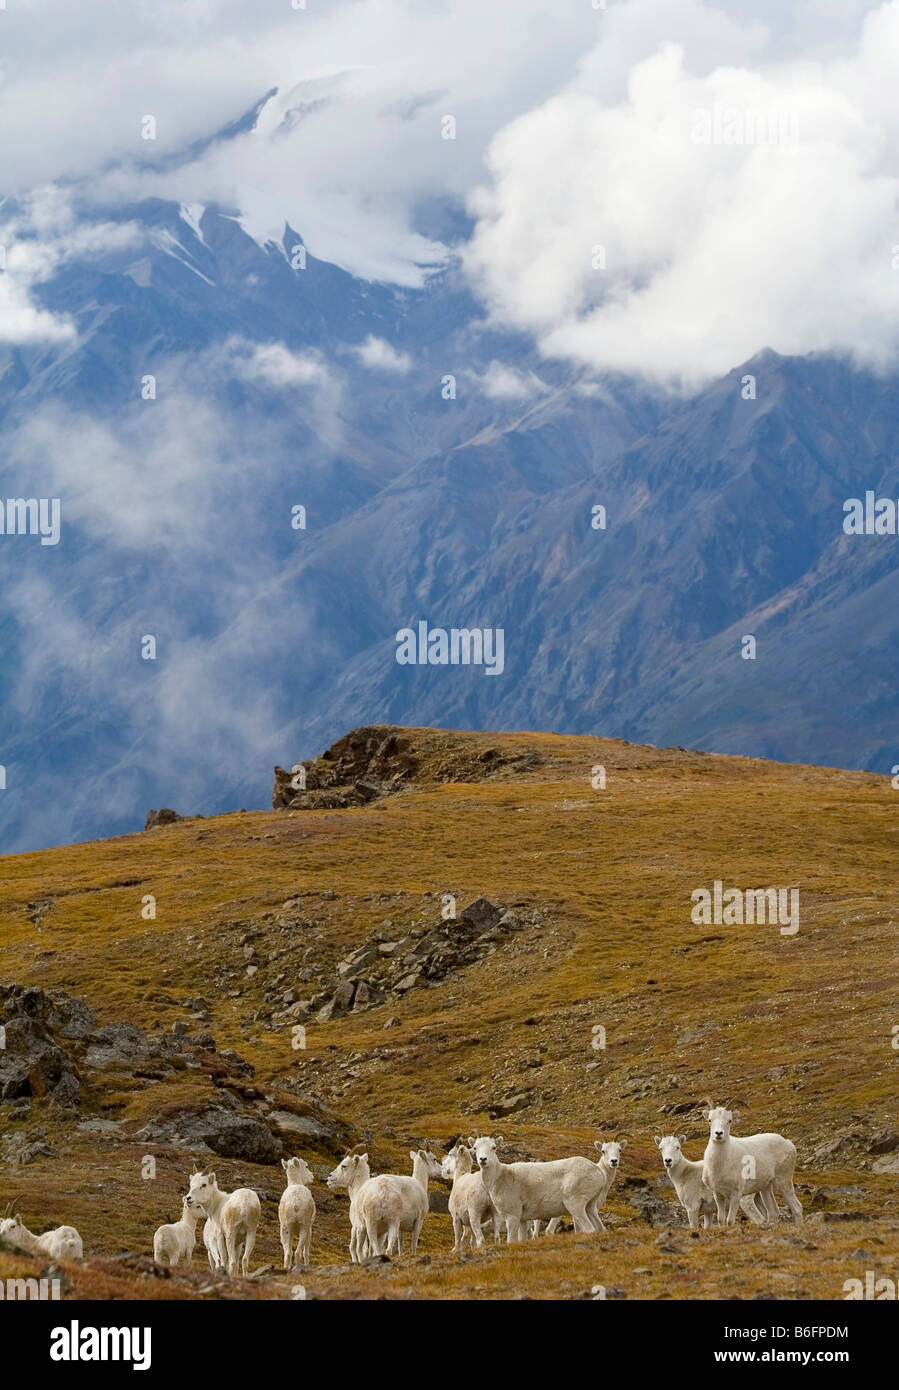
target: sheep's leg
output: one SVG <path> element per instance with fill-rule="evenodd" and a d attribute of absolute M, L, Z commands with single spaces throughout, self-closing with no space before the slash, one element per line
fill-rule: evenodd
<path fill-rule="evenodd" d="M 592 1222 L 588 1219 L 585 1205 L 576 1206 L 573 1202 L 570 1206 L 566 1204 L 566 1208 L 573 1222 L 575 1231 L 579 1233 L 591 1232 L 595 1229 Z"/>
<path fill-rule="evenodd" d="M 410 1238 L 411 1252 L 413 1256 L 417 1253 L 417 1249 L 423 1218 L 416 1221 L 411 1231 Z"/>
<path fill-rule="evenodd" d="M 689 1227 L 692 1229 L 699 1229 L 699 1208 L 696 1206 L 686 1207 Z M 707 1218 L 703 1219 L 707 1222 Z"/>
<path fill-rule="evenodd" d="M 742 1197 L 740 1203 L 741 1208 L 749 1220 L 756 1224 L 765 1224 L 767 1220 L 767 1215 L 764 1206 L 759 1204 L 759 1199 L 757 1194 L 749 1194 Z"/>
<path fill-rule="evenodd" d="M 365 1221 L 365 1228 L 368 1242 L 369 1252 L 372 1257 L 381 1255 L 381 1243 L 379 1233 L 373 1219 L 366 1216 Z"/>
<path fill-rule="evenodd" d="M 739 1210 L 741 1193 L 735 1191 L 730 1197 L 727 1207 L 726 1218 L 726 1225 L 732 1225 L 735 1223 L 737 1210 Z"/>
<path fill-rule="evenodd" d="M 796 1195 L 791 1178 L 785 1177 L 775 1181 L 775 1187 L 778 1194 L 785 1203 L 790 1211 L 796 1224 L 801 1224 L 803 1220 L 803 1211 L 801 1203 Z"/>
<path fill-rule="evenodd" d="M 515 1217 L 508 1217 L 505 1222 L 506 1226 L 506 1243 L 508 1244 L 520 1239 L 520 1228 L 518 1219 Z"/>
<path fill-rule="evenodd" d="M 599 1198 L 594 1198 L 592 1202 L 588 1204 L 587 1209 L 588 1216 L 592 1222 L 595 1230 L 603 1231 L 607 1230 L 600 1215 L 600 1208 L 601 1204 Z"/>
<path fill-rule="evenodd" d="M 771 1224 L 776 1224 L 780 1218 L 780 1213 L 774 1195 L 774 1188 L 773 1183 L 763 1189 L 760 1195 L 763 1208 L 767 1214 L 768 1219 Z"/>
<path fill-rule="evenodd" d="M 726 1223 L 727 1208 L 724 1199 L 715 1191 L 714 1197 L 717 1213 L 717 1219 L 719 1227 L 723 1227 Z"/>
<path fill-rule="evenodd" d="M 225 1241 L 227 1260 L 227 1268 L 229 1277 L 236 1277 L 238 1272 L 238 1263 L 237 1244 L 235 1234 L 230 1227 L 225 1232 Z"/>

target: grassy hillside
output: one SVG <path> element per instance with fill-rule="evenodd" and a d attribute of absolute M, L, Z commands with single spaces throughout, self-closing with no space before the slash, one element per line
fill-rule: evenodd
<path fill-rule="evenodd" d="M 69 1111 L 42 1097 L 1 1104 L 0 1197 L 18 1194 L 24 1219 L 36 1231 L 66 1220 L 81 1229 L 90 1261 L 65 1271 L 74 1293 L 99 1297 L 287 1296 L 299 1281 L 310 1296 L 575 1297 L 600 1283 L 619 1297 L 842 1297 L 842 1281 L 870 1268 L 894 1275 L 899 1206 L 896 1194 L 896 1016 L 899 798 L 887 778 L 586 738 L 404 730 L 419 758 L 414 782 L 361 808 L 244 813 L 194 819 L 126 837 L 2 859 L 0 979 L 84 997 L 101 1025 L 126 1020 L 155 1035 L 183 1022 L 253 1065 L 253 1076 L 204 1052 L 171 1075 L 81 1065 L 81 1108 Z M 367 1144 L 374 1171 L 409 1171 L 409 1148 L 426 1140 L 439 1147 L 461 1132 L 502 1133 L 516 1157 L 591 1153 L 594 1138 L 627 1135 L 621 1175 L 607 1203 L 609 1229 L 454 1258 L 449 1216 L 429 1216 L 417 1259 L 347 1270 L 347 1199 L 318 1186 L 312 1270 L 230 1284 L 208 1273 L 201 1245 L 189 1271 L 158 1278 L 148 1257 L 156 1224 L 175 1219 L 193 1160 L 214 1168 L 223 1187 L 250 1182 L 268 1195 L 254 1265 L 281 1264 L 276 1222 L 282 1168 L 134 1138 L 137 1130 L 226 1091 L 255 1114 L 323 1114 L 323 1135 L 285 1144 L 323 1173 L 340 1155 L 334 1136 Z M 698 1109 L 706 1094 L 741 1111 L 737 1134 L 776 1128 L 798 1144 L 797 1189 L 811 1224 L 689 1233 L 662 1170 L 653 1134 L 686 1132 L 688 1155 L 700 1157 L 706 1133 Z M 486 942 L 477 960 L 356 1014 L 305 1022 L 305 1048 L 298 1048 L 284 995 L 307 1000 L 351 951 L 373 940 L 416 939 L 441 922 L 441 894 L 463 907 L 482 896 L 518 917 L 518 929 Z M 775 925 L 693 926 L 690 893 L 718 879 L 728 887 L 799 886 L 800 931 L 787 937 Z M 41 1262 L 0 1250 L 0 1277 L 41 1268 Z M 56 1153 L 17 1166 L 10 1159 L 38 1134 Z M 590 785 L 594 765 L 605 767 L 605 790 Z M 141 1176 L 148 1154 L 156 1159 L 156 1178 Z M 155 899 L 155 918 L 141 915 L 147 894 Z"/>

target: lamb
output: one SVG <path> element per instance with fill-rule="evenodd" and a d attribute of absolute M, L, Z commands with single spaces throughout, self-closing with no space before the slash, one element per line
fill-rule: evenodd
<path fill-rule="evenodd" d="M 287 1186 L 281 1197 L 279 1205 L 279 1218 L 281 1242 L 284 1255 L 284 1270 L 300 1265 L 308 1265 L 313 1224 L 316 1212 L 315 1201 L 308 1187 L 314 1181 L 314 1174 L 302 1158 L 294 1157 L 281 1161 L 287 1178 Z"/>
<path fill-rule="evenodd" d="M 736 1117 L 731 1110 L 710 1103 L 702 1114 L 709 1120 L 710 1136 L 703 1158 L 702 1179 L 714 1195 L 719 1225 L 733 1225 L 743 1195 L 759 1193 L 769 1221 L 773 1223 L 780 1218 L 774 1191 L 785 1201 L 797 1224 L 803 1222 L 802 1208 L 793 1188 L 796 1149 L 793 1143 L 777 1133 L 761 1133 L 742 1138 L 731 1137 L 730 1128 Z"/>
<path fill-rule="evenodd" d="M 45 1254 L 56 1260 L 79 1260 L 83 1258 L 83 1241 L 77 1230 L 73 1226 L 63 1225 L 37 1236 L 23 1224 L 20 1214 L 0 1220 L 0 1237 L 21 1249 L 35 1255 Z"/>
<path fill-rule="evenodd" d="M 716 1210 L 713 1195 L 702 1179 L 703 1162 L 688 1159 L 682 1152 L 682 1146 L 686 1141 L 686 1135 L 653 1136 L 660 1152 L 667 1174 L 688 1217 L 689 1227 L 698 1230 L 700 1214 L 703 1228 L 707 1228 Z M 762 1224 L 765 1218 L 757 1206 L 755 1195 L 747 1195 L 741 1198 L 740 1204 L 746 1215 L 757 1224 Z"/>
<path fill-rule="evenodd" d="M 445 1157 L 441 1166 L 443 1176 L 453 1182 L 449 1200 L 449 1212 L 453 1221 L 454 1239 L 453 1251 L 457 1253 L 463 1250 L 467 1234 L 469 1244 L 480 1247 L 484 1244 L 483 1224 L 488 1215 L 493 1221 L 494 1241 L 499 1241 L 501 1226 L 499 1215 L 492 1203 L 484 1185 L 480 1172 L 472 1172 L 474 1156 L 470 1148 L 458 1141 Z"/>
<path fill-rule="evenodd" d="M 600 1212 L 617 1175 L 620 1163 L 621 1151 L 627 1144 L 627 1139 L 617 1141 L 594 1141 L 594 1146 L 600 1153 L 600 1159 L 593 1165 L 605 1180 L 605 1188 L 601 1195 L 594 1199 L 588 1208 L 588 1214 L 596 1230 L 607 1230 L 601 1219 Z M 562 1217 L 555 1217 L 547 1224 L 546 1235 L 554 1235 L 561 1223 Z M 535 1223 L 538 1228 L 533 1234 L 539 1234 L 539 1223 Z"/>
<path fill-rule="evenodd" d="M 219 1189 L 214 1171 L 207 1174 L 196 1172 L 190 1176 L 189 1192 L 186 1199 L 190 1207 L 200 1207 L 206 1216 L 212 1218 L 220 1228 L 225 1244 L 228 1273 L 233 1278 L 239 1273 L 247 1276 L 250 1256 L 255 1245 L 256 1233 L 261 1214 L 261 1205 L 257 1193 L 250 1188 L 240 1188 L 229 1194 Z M 242 1240 L 244 1247 L 241 1255 L 239 1246 Z"/>
<path fill-rule="evenodd" d="M 387 1174 L 372 1178 L 362 1186 L 357 1199 L 358 1220 L 364 1227 L 372 1254 L 402 1254 L 402 1233 L 410 1231 L 412 1255 L 416 1253 L 421 1228 L 429 1207 L 427 1187 L 430 1176 L 442 1176 L 442 1168 L 435 1156 L 425 1149 L 409 1151 L 414 1166 L 412 1176 Z"/>
<path fill-rule="evenodd" d="M 178 1222 L 160 1226 L 155 1232 L 153 1245 L 154 1259 L 156 1263 L 175 1266 L 183 1260 L 189 1264 L 191 1260 L 196 1240 L 196 1228 L 200 1213 L 198 1208 L 190 1206 L 186 1196 L 182 1202 L 182 1216 Z"/>
<path fill-rule="evenodd" d="M 351 1262 L 359 1262 L 369 1254 L 368 1244 L 364 1226 L 360 1221 L 358 1211 L 358 1197 L 363 1187 L 371 1180 L 371 1176 L 367 1153 L 360 1154 L 352 1153 L 345 1156 L 327 1178 L 327 1186 L 332 1190 L 346 1190 L 350 1198 L 350 1228 L 349 1254 Z"/>
<path fill-rule="evenodd" d="M 608 1163 L 595 1163 L 581 1156 L 545 1162 L 526 1162 L 503 1164 L 498 1157 L 497 1147 L 504 1142 L 502 1136 L 470 1139 L 486 1189 L 506 1228 L 507 1243 L 522 1239 L 524 1227 L 532 1223 L 569 1215 L 577 1232 L 590 1232 L 602 1228 L 598 1210 L 611 1184 L 610 1170 L 617 1169 L 621 1145 L 606 1146 L 615 1149 L 614 1164 L 610 1153 Z"/>

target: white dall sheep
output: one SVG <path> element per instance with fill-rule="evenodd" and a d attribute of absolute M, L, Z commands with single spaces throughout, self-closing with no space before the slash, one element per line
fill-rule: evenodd
<path fill-rule="evenodd" d="M 688 1159 L 682 1152 L 682 1146 L 686 1141 L 686 1135 L 653 1136 L 660 1152 L 666 1172 L 687 1215 L 689 1226 L 693 1229 L 698 1229 L 701 1215 L 703 1228 L 707 1228 L 716 1212 L 713 1194 L 703 1181 L 702 1176 L 703 1162 Z M 741 1198 L 740 1204 L 746 1215 L 757 1224 L 762 1224 L 766 1218 L 757 1207 L 755 1195 L 747 1195 Z"/>
<path fill-rule="evenodd" d="M 187 1202 L 192 1207 L 199 1206 L 207 1217 L 211 1217 L 220 1227 L 225 1243 L 228 1273 L 232 1277 L 248 1274 L 250 1256 L 254 1247 L 258 1225 L 261 1215 L 261 1205 L 257 1193 L 249 1188 L 238 1189 L 229 1194 L 218 1188 L 215 1172 L 191 1174 Z"/>
<path fill-rule="evenodd" d="M 710 1126 L 710 1135 L 703 1159 L 702 1179 L 714 1195 L 719 1225 L 733 1225 L 743 1195 L 758 1193 L 768 1218 L 773 1223 L 780 1218 L 774 1192 L 785 1201 L 796 1223 L 802 1223 L 802 1208 L 793 1188 L 796 1148 L 792 1142 L 777 1133 L 762 1133 L 740 1138 L 731 1136 L 731 1126 L 736 1117 L 730 1109 L 711 1105 L 702 1111 Z"/>
<path fill-rule="evenodd" d="M 157 1263 L 174 1267 L 183 1261 L 190 1264 L 196 1240 L 196 1226 L 201 1214 L 198 1208 L 190 1206 L 186 1196 L 182 1202 L 182 1216 L 178 1222 L 162 1225 L 155 1232 L 153 1245 L 154 1259 Z"/>
<path fill-rule="evenodd" d="M 505 1226 L 507 1243 L 522 1239 L 525 1228 L 533 1222 L 550 1221 L 550 1233 L 556 1229 L 554 1218 L 570 1217 L 577 1232 L 587 1232 L 604 1228 L 598 1214 L 618 1165 L 621 1144 L 605 1146 L 616 1150 L 613 1161 L 594 1163 L 589 1159 L 579 1156 L 547 1162 L 522 1162 L 505 1164 L 500 1161 L 496 1148 L 504 1142 L 502 1136 L 470 1139 L 486 1189 Z"/>
<path fill-rule="evenodd" d="M 453 1224 L 454 1236 L 453 1251 L 458 1253 L 464 1248 L 467 1235 L 469 1244 L 479 1247 L 484 1244 L 483 1224 L 488 1216 L 492 1220 L 495 1242 L 500 1238 L 501 1224 L 499 1216 L 489 1197 L 480 1172 L 473 1172 L 474 1156 L 472 1150 L 458 1141 L 442 1161 L 442 1175 L 453 1182 L 448 1205 Z"/>
<path fill-rule="evenodd" d="M 412 1176 L 392 1174 L 379 1175 L 363 1185 L 357 1199 L 358 1219 L 365 1229 L 369 1247 L 373 1255 L 402 1253 L 403 1232 L 409 1231 L 412 1255 L 416 1253 L 421 1228 L 428 1211 L 428 1182 L 430 1176 L 442 1176 L 441 1164 L 431 1152 L 420 1149 L 409 1151 L 414 1166 Z"/>
<path fill-rule="evenodd" d="M 20 1215 L 0 1220 L 0 1237 L 28 1253 L 49 1255 L 53 1260 L 71 1260 L 83 1258 L 83 1241 L 77 1230 L 73 1226 L 64 1225 L 39 1235 L 35 1235 L 22 1223 Z"/>
<path fill-rule="evenodd" d="M 622 1149 L 627 1146 L 627 1139 L 616 1141 L 594 1141 L 594 1146 L 600 1153 L 600 1157 L 594 1165 L 605 1181 L 605 1189 L 588 1207 L 588 1214 L 596 1230 L 606 1230 L 600 1214 L 619 1169 Z M 550 1235 L 556 1234 L 563 1218 L 558 1217 L 549 1222 L 545 1234 Z"/>
<path fill-rule="evenodd" d="M 282 1167 L 286 1174 L 287 1186 L 279 1202 L 279 1223 L 285 1270 L 301 1265 L 308 1265 L 313 1224 L 316 1212 L 315 1201 L 308 1187 L 314 1180 L 314 1174 L 302 1158 L 293 1157 L 288 1160 L 282 1160 Z"/>
<path fill-rule="evenodd" d="M 350 1229 L 349 1252 L 351 1262 L 359 1262 L 367 1257 L 369 1253 L 367 1238 L 358 1214 L 358 1197 L 365 1185 L 371 1180 L 371 1176 L 367 1153 L 359 1154 L 347 1154 L 328 1176 L 327 1185 L 330 1190 L 347 1190 L 350 1200 Z"/>

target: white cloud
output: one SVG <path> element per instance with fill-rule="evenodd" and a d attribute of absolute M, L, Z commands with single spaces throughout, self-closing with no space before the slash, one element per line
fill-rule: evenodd
<path fill-rule="evenodd" d="M 35 290 L 62 266 L 73 259 L 85 259 L 137 243 L 140 229 L 132 222 L 76 221 L 69 193 L 52 184 L 33 190 L 23 198 L 21 207 L 0 224 L 0 342 L 22 344 L 63 342 L 76 338 L 75 327 L 68 315 L 51 313 L 35 301 Z"/>
<path fill-rule="evenodd" d="M 549 387 L 532 371 L 522 371 L 493 359 L 485 371 L 477 380 L 481 390 L 490 398 L 500 400 L 513 400 L 530 398 L 547 393 Z"/>
<path fill-rule="evenodd" d="M 370 334 L 362 344 L 352 349 L 363 365 L 370 369 L 398 373 L 407 373 L 413 364 L 410 354 L 396 350 L 388 341 Z"/>
<path fill-rule="evenodd" d="M 786 354 L 830 349 L 884 367 L 899 348 L 899 270 L 891 269 L 892 245 L 899 243 L 899 3 L 870 14 L 852 56 L 824 61 L 718 67 L 692 76 L 680 45 L 663 43 L 629 70 L 626 93 L 614 106 L 584 88 L 583 75 L 495 138 L 488 159 L 493 181 L 471 198 L 479 222 L 465 261 L 497 319 L 536 334 L 543 352 L 599 369 L 641 374 L 689 387 L 737 366 L 766 345 Z M 697 111 L 775 112 L 799 137 L 780 143 L 696 143 Z"/>

